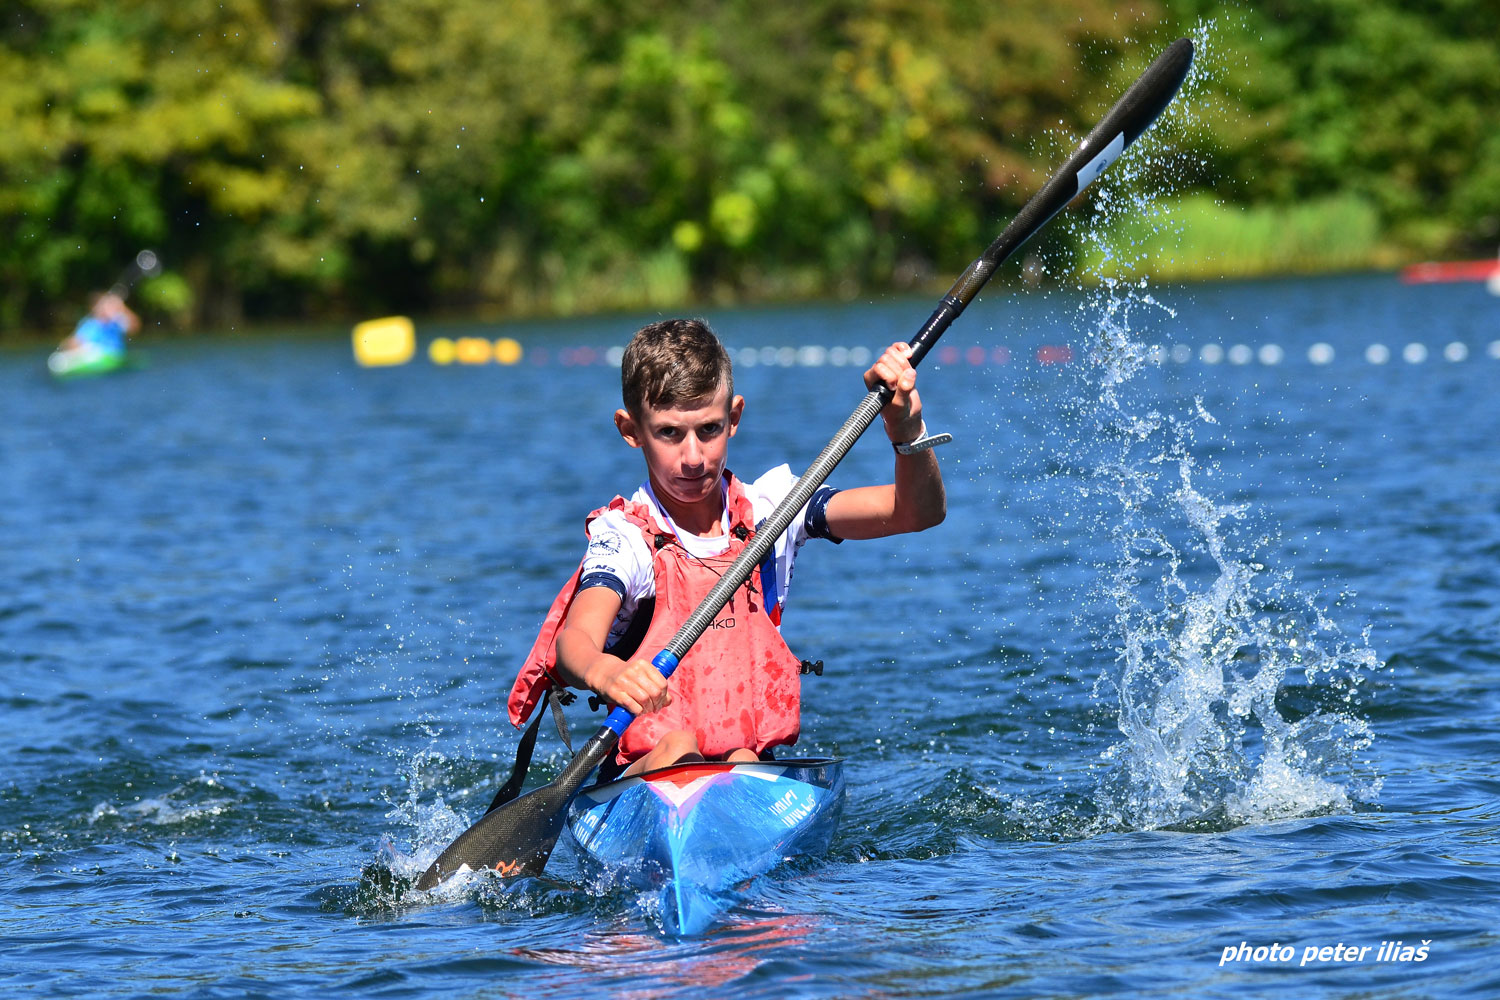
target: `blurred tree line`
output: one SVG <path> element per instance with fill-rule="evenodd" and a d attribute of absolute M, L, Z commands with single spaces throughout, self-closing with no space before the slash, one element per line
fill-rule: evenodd
<path fill-rule="evenodd" d="M 146 306 L 184 326 L 233 325 L 247 318 L 368 315 L 388 310 L 518 313 L 677 306 L 688 302 L 801 297 L 942 284 L 973 257 L 1165 42 L 1185 32 L 1206 39 L 1200 127 L 1187 136 L 1196 170 L 1173 181 L 1179 195 L 1200 187 L 1222 202 L 1289 206 L 1324 197 L 1353 198 L 1376 218 L 1371 253 L 1493 252 L 1500 233 L 1500 52 L 1493 0 L 1265 0 L 1252 7 L 1212 0 L 801 0 L 795 4 L 722 0 L 114 0 L 9 0 L 0 14 L 0 330 L 63 324 L 143 245 L 159 250 L 168 271 L 140 291 Z"/>

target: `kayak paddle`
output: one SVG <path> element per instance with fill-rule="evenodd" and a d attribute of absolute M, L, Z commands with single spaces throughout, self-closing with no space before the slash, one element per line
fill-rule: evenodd
<path fill-rule="evenodd" d="M 155 252 L 149 249 L 142 249 L 122 272 L 109 291 L 124 300 L 128 297 L 135 284 L 143 277 L 155 276 L 161 269 L 161 264 Z"/>
<path fill-rule="evenodd" d="M 917 365 L 1003 262 L 1122 154 L 1125 148 L 1154 122 L 1178 91 L 1192 63 L 1193 45 L 1185 38 L 1170 44 L 1118 101 L 1066 162 L 1024 206 L 995 241 L 964 271 L 911 342 L 910 364 Z M 617 706 L 556 779 L 491 811 L 453 841 L 415 883 L 423 891 L 464 869 L 494 869 L 505 875 L 537 875 L 544 869 L 561 831 L 567 807 L 592 772 L 611 755 L 634 715 Z M 795 517 L 889 401 L 893 393 L 883 385 L 871 391 L 758 530 L 711 591 L 652 662 L 667 678 L 738 588 L 743 584 Z"/>

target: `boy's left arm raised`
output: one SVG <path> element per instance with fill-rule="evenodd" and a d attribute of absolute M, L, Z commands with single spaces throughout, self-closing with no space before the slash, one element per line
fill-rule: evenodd
<path fill-rule="evenodd" d="M 890 345 L 863 376 L 869 390 L 885 383 L 894 394 L 881 413 L 886 434 L 894 447 L 894 482 L 888 485 L 852 488 L 841 491 L 829 499 L 826 512 L 829 529 L 838 538 L 863 539 L 924 530 L 942 522 L 946 514 L 946 497 L 938 462 L 932 446 L 913 450 L 902 447 L 927 438 L 920 398 L 916 390 L 916 370 L 909 362 L 911 347 L 903 341 Z"/>

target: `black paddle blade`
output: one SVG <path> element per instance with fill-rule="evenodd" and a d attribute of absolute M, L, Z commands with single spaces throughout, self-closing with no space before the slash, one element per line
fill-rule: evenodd
<path fill-rule="evenodd" d="M 452 842 L 415 883 L 418 890 L 427 890 L 462 870 L 494 869 L 506 876 L 537 875 L 544 870 L 561 831 L 567 808 L 591 773 L 611 754 L 620 736 L 604 726 L 583 747 L 560 776 L 551 783 L 492 810 Z"/>
<path fill-rule="evenodd" d="M 461 870 L 494 869 L 507 876 L 538 874 L 544 869 L 561 831 L 564 815 L 572 795 L 558 788 L 555 782 L 514 800 L 486 815 L 452 842 L 417 881 L 416 889 L 429 889 Z"/>

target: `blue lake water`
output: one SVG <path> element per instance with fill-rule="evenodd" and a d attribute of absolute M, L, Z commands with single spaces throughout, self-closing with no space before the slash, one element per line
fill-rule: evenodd
<path fill-rule="evenodd" d="M 583 513 L 642 478 L 641 462 L 612 431 L 619 372 L 575 349 L 621 345 L 640 317 L 440 331 L 516 337 L 529 352 L 518 366 L 355 368 L 346 337 L 151 343 L 145 368 L 97 381 L 52 385 L 35 353 L 0 354 L 0 753 L 1 981 L 46 995 L 171 996 L 830 996 L 1379 996 L 1498 995 L 1496 865 L 1500 863 L 1500 358 L 1500 301 L 1474 285 L 1403 287 L 1387 275 L 1302 281 L 986 296 L 954 326 L 920 373 L 929 427 L 957 435 L 941 453 L 951 501 L 947 523 L 920 536 L 804 548 L 783 629 L 794 650 L 829 666 L 804 684 L 803 752 L 847 756 L 848 805 L 831 853 L 757 878 L 716 928 L 698 938 L 666 938 L 629 891 L 595 892 L 563 845 L 544 880 L 482 880 L 434 899 L 402 890 L 441 846 L 488 803 L 516 745 L 503 700 L 549 600 L 581 554 Z M 742 475 L 810 461 L 864 393 L 855 366 L 831 362 L 912 334 L 930 301 L 711 313 L 750 404 L 730 462 Z M 835 485 L 886 481 L 892 457 L 876 429 L 837 470 Z M 536 777 L 556 775 L 567 754 L 545 734 Z M 1318 957 L 1336 945 L 1370 946 L 1352 962 Z M 576 730 L 594 725 L 581 702 L 569 709 Z"/>

